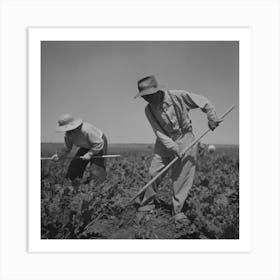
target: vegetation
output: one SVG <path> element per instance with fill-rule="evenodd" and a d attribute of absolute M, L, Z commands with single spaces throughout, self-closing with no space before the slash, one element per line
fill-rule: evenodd
<path fill-rule="evenodd" d="M 156 209 L 150 213 L 139 213 L 134 206 L 126 206 L 131 198 L 151 179 L 148 174 L 148 169 L 152 156 L 153 145 L 138 145 L 118 145 L 110 146 L 109 153 L 122 154 L 121 158 L 107 159 L 107 166 L 108 177 L 105 182 L 97 187 L 92 184 L 82 184 L 78 180 L 74 182 L 64 179 L 69 160 L 56 162 L 42 161 L 41 170 L 41 239 L 48 239 L 186 239 L 239 239 L 239 150 L 237 146 L 219 146 L 212 155 L 203 149 L 198 152 L 197 169 L 195 181 L 185 204 L 184 211 L 189 220 L 188 224 L 176 225 L 171 218 L 172 200 L 172 185 L 168 175 L 164 179 L 160 185 L 156 203 Z M 42 156 L 50 156 L 59 148 L 61 144 L 42 144 Z M 90 170 L 86 169 L 85 177 Z"/>

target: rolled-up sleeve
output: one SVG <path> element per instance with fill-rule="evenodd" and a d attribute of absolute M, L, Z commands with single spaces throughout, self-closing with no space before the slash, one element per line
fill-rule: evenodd
<path fill-rule="evenodd" d="M 176 151 L 178 146 L 177 145 L 170 137 L 165 134 L 163 130 L 159 125 L 151 113 L 148 107 L 148 105 L 145 109 L 145 113 L 147 118 L 149 121 L 156 136 L 165 147 L 174 151 L 174 152 Z"/>
<path fill-rule="evenodd" d="M 97 137 L 94 132 L 90 131 L 88 131 L 87 134 L 87 139 L 90 145 L 90 150 L 86 153 L 91 156 L 92 156 L 101 152 L 104 146 L 104 142 L 102 138 Z"/>
<path fill-rule="evenodd" d="M 215 121 L 218 119 L 217 116 L 215 109 L 211 102 L 204 96 L 198 95 L 199 94 L 190 93 L 185 91 L 181 91 L 180 94 L 180 95 L 184 102 L 186 106 L 190 109 L 200 108 L 203 112 L 207 114 L 207 116 L 208 120 Z"/>

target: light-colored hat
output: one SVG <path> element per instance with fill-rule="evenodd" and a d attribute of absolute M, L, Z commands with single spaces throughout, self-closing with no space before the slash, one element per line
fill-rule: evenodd
<path fill-rule="evenodd" d="M 81 125 L 83 121 L 82 119 L 77 119 L 73 118 L 70 114 L 64 114 L 66 115 L 62 115 L 58 120 L 58 124 L 56 128 L 56 131 L 59 132 L 64 132 L 68 131 L 73 130 Z"/>
<path fill-rule="evenodd" d="M 134 98 L 141 96 L 153 94 L 159 91 L 163 91 L 165 87 L 158 85 L 156 78 L 152 75 L 153 76 L 148 76 L 138 81 L 138 88 L 139 92 L 138 93 Z"/>

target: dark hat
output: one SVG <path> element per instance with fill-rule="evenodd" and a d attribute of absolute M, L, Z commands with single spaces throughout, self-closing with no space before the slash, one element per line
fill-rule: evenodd
<path fill-rule="evenodd" d="M 138 81 L 138 88 L 139 92 L 138 93 L 134 98 L 136 98 L 140 96 L 148 95 L 156 93 L 156 92 L 164 90 L 164 87 L 159 85 L 158 84 L 156 78 L 152 75 L 153 76 L 148 76 Z"/>

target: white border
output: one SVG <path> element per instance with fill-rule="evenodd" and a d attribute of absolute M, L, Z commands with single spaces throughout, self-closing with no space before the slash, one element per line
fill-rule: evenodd
<path fill-rule="evenodd" d="M 251 204 L 252 196 L 251 192 L 252 186 L 252 91 L 251 87 L 252 79 L 252 65 L 251 30 L 247 28 L 171 28 L 165 27 L 163 28 L 29 28 L 28 37 L 28 76 L 29 92 L 28 96 L 29 116 L 28 120 L 29 128 L 28 134 L 29 138 L 28 148 L 29 164 L 28 174 L 29 194 L 29 205 L 28 246 L 29 252 L 178 252 L 250 252 L 252 245 L 252 208 Z M 218 40 L 227 41 L 240 41 L 240 89 L 239 93 L 240 111 L 240 240 L 234 240 L 40 240 L 40 136 L 40 92 L 41 88 L 40 81 L 40 42 L 49 40 L 68 41 L 78 41 L 82 40 L 89 41 L 123 41 L 137 41 L 141 40 L 152 41 L 171 40 L 187 41 L 191 40 L 200 41 L 213 41 Z"/>
<path fill-rule="evenodd" d="M 55 1 L 1 0 L 0 5 L 0 72 L 0 114 L 1 144 L 0 170 L 0 279 L 26 279 L 31 280 L 46 279 L 82 279 L 86 280 L 99 279 L 156 279 L 160 280 L 179 279 L 214 280 L 253 279 L 258 280 L 269 279 L 273 280 L 280 279 L 279 265 L 280 261 L 279 176 L 279 111 L 280 100 L 279 95 L 279 65 L 280 4 L 278 0 L 214 0 L 144 1 L 99 1 L 91 0 L 80 1 L 70 0 Z M 57 26 L 61 27 L 114 26 L 163 26 L 232 27 L 251 26 L 253 33 L 253 140 L 253 243 L 251 253 L 195 254 L 98 254 L 91 253 L 71 254 L 48 253 L 44 254 L 30 254 L 27 250 L 27 131 L 27 28 L 31 26 Z"/>

